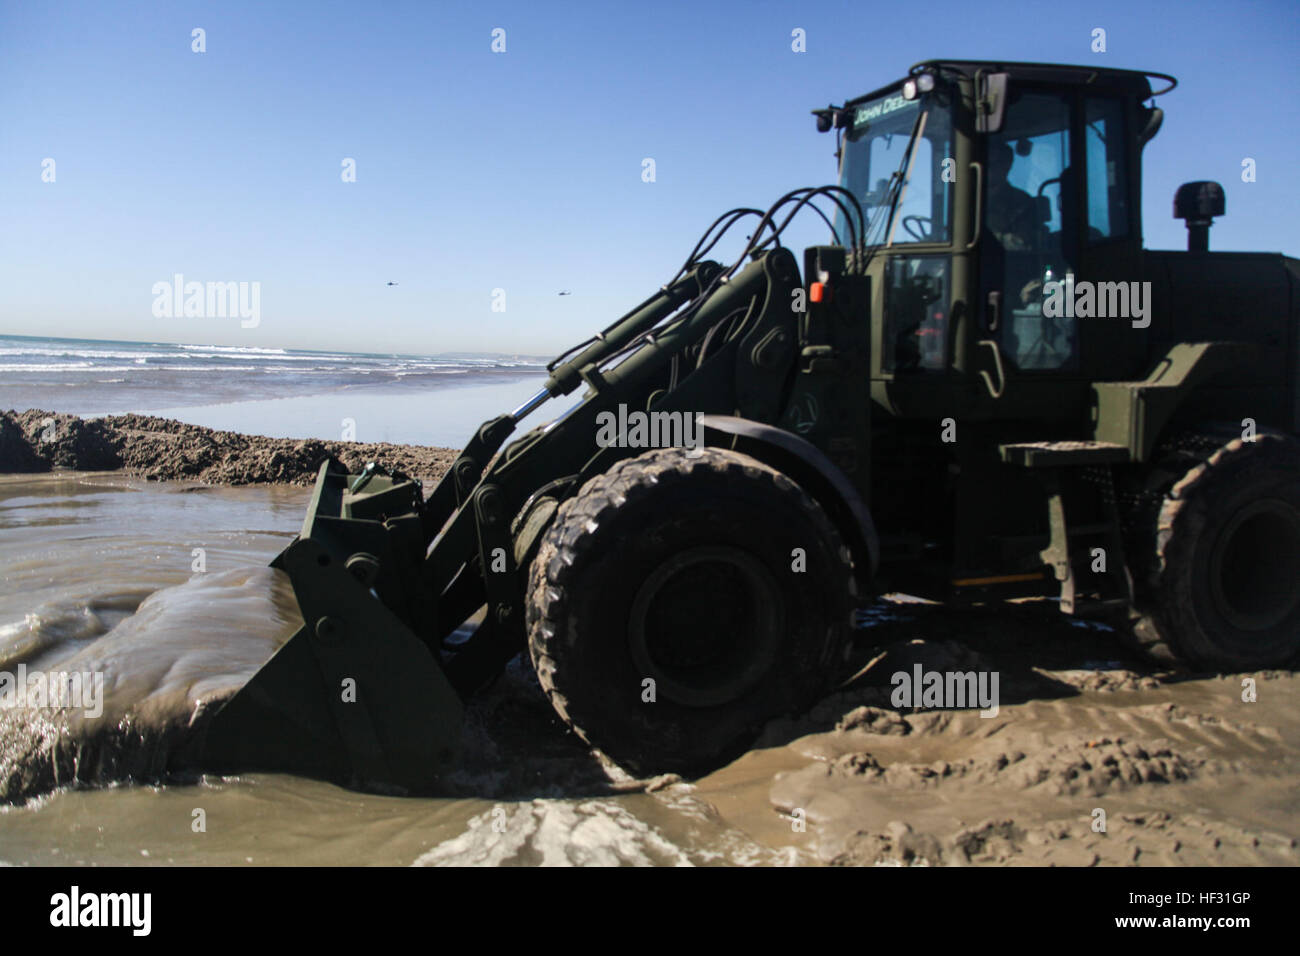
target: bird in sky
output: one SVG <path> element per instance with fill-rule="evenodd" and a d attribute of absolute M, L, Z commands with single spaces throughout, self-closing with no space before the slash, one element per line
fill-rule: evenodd
<path fill-rule="evenodd" d="M 395 286 L 399 284 L 397 282 L 389 281 L 388 283 L 387 281 L 387 286 Z"/>

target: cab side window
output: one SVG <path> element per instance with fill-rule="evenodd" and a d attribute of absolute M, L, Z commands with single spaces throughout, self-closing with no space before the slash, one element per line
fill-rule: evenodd
<path fill-rule="evenodd" d="M 947 314 L 952 295 L 949 261 L 946 256 L 895 256 L 888 261 L 886 272 L 884 370 L 892 372 L 925 371 L 932 372 L 946 370 L 948 363 L 948 329 Z"/>
<path fill-rule="evenodd" d="M 1062 178 L 1070 162 L 1069 129 L 1069 106 L 1058 94 L 1024 92 L 1012 97 L 1002 132 L 989 137 L 987 158 L 988 182 L 986 193 L 985 223 L 1004 249 L 1011 252 L 1042 252 L 1060 248 L 1061 231 L 1064 227 L 1062 203 Z"/>
<path fill-rule="evenodd" d="M 1128 190 L 1128 172 L 1126 164 L 1124 110 L 1120 100 L 1090 98 L 1085 101 L 1085 140 L 1086 146 L 1088 239 L 1092 241 L 1126 237 L 1129 233 L 1130 212 Z"/>

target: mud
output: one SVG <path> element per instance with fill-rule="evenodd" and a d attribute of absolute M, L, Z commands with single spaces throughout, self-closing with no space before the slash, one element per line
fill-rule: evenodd
<path fill-rule="evenodd" d="M 247 678 L 298 623 L 278 572 L 248 568 L 281 548 L 299 522 L 306 491 L 148 483 L 122 478 L 55 475 L 0 481 L 0 548 L 7 594 L 0 594 L 0 668 L 99 669 L 107 675 L 104 713 L 94 720 L 47 710 L 20 720 L 0 709 L 0 795 L 16 804 L 0 808 L 0 856 L 11 862 L 173 862 L 200 864 L 788 865 L 1295 865 L 1300 859 L 1300 685 L 1292 668 L 1231 675 L 1170 672 L 1146 663 L 1107 629 L 1060 616 L 1049 602 L 957 610 L 893 597 L 864 613 L 855 646 L 855 678 L 804 713 L 772 720 L 747 754 L 699 780 L 634 779 L 582 744 L 552 712 L 525 657 L 514 660 L 495 684 L 467 705 L 462 761 L 437 798 L 395 798 L 344 791 L 325 783 L 271 774 L 166 778 L 161 770 L 191 742 L 202 716 Z M 891 675 L 920 665 L 927 671 L 988 671 L 1000 675 L 997 716 L 981 717 L 978 707 L 931 709 L 894 706 Z M 189 826 L 196 805 L 222 823 L 200 838 Z M 210 547 L 208 572 L 191 575 L 191 545 Z M 127 780 L 165 786 L 108 786 Z"/>
<path fill-rule="evenodd" d="M 93 675 L 101 690 L 76 700 L 77 706 L 51 706 L 42 698 L 19 699 L 11 691 L 0 711 L 0 802 L 17 803 L 64 786 L 101 786 L 125 780 L 153 782 L 176 778 L 167 768 L 178 764 L 212 712 L 239 689 L 302 623 L 287 575 L 267 567 L 200 575 L 184 585 L 160 590 L 144 599 L 137 610 L 102 636 L 87 642 L 68 641 L 74 652 L 60 655 L 41 654 L 41 645 L 4 647 L 3 670 L 16 675 L 20 666 L 30 674 Z"/>
<path fill-rule="evenodd" d="M 61 469 L 80 471 L 119 471 L 151 480 L 195 480 L 212 484 L 237 485 L 268 483 L 311 485 L 322 461 L 333 455 L 354 471 L 372 461 L 431 485 L 447 470 L 457 453 L 452 449 L 389 444 L 280 439 L 222 431 L 139 414 L 125 414 L 89 419 L 37 410 L 0 412 L 0 473 L 29 474 Z"/>
<path fill-rule="evenodd" d="M 1188 674 L 1162 671 L 1130 657 L 1113 635 L 1022 607 L 960 611 L 931 606 L 907 606 L 898 618 L 863 632 L 866 672 L 799 720 L 774 723 L 767 735 L 775 750 L 742 758 L 770 764 L 769 806 L 788 822 L 807 820 L 798 842 L 823 862 L 839 865 L 1296 865 L 1300 755 L 1295 744 L 1300 716 L 1294 671 L 1273 671 L 1247 675 Z M 977 710 L 898 710 L 887 703 L 888 675 L 919 660 L 932 670 L 992 669 L 1004 673 L 1003 702 L 996 717 L 980 717 Z M 1246 678 L 1254 681 L 1256 701 L 1243 700 Z M 955 630 L 967 634 L 960 645 L 946 636 Z"/>
<path fill-rule="evenodd" d="M 157 794 L 196 792 L 163 803 L 178 820 L 196 802 L 231 821 L 261 814 L 208 844 L 166 835 L 130 788 L 96 797 L 79 788 L 124 779 L 156 783 L 158 767 L 187 742 L 205 707 L 222 699 L 296 624 L 275 572 L 222 572 L 156 593 L 128 618 L 60 664 L 102 668 L 114 675 L 104 716 L 97 723 L 0 726 L 7 796 L 55 791 L 32 813 L 0 818 L 20 846 L 44 831 L 38 820 L 87 819 L 88 810 L 68 810 L 74 797 L 110 814 L 119 805 L 133 827 L 128 837 L 177 862 L 392 862 L 425 865 L 1296 865 L 1300 713 L 1293 671 L 1255 673 L 1256 702 L 1242 701 L 1242 675 L 1175 674 L 1127 657 L 1113 635 L 1021 609 L 955 610 L 897 605 L 898 615 L 879 615 L 859 632 L 857 678 L 804 714 L 773 721 L 744 757 L 699 780 L 634 779 L 577 740 L 551 711 L 526 659 L 516 658 L 494 686 L 468 704 L 462 758 L 437 799 L 354 795 L 317 782 L 265 775 L 197 779 L 171 777 Z M 891 707 L 889 674 L 919 661 L 930 669 L 990 667 L 1008 677 L 997 717 L 983 718 L 976 709 L 929 710 Z M 296 836 L 267 840 L 268 826 L 310 796 L 313 824 Z M 102 836 L 92 846 L 72 837 L 64 852 L 111 861 Z M 251 623 L 269 617 L 280 622 L 278 631 Z"/>

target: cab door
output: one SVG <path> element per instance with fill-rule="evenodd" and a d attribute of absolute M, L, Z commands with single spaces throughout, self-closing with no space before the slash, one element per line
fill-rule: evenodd
<path fill-rule="evenodd" d="M 1071 97 L 1056 91 L 1012 86 L 1001 131 L 985 136 L 980 276 L 983 326 L 988 341 L 997 345 L 1005 375 L 1022 380 L 1069 372 L 1079 367 L 1078 328 L 1072 317 L 1051 315 L 1044 307 L 1047 290 L 1078 269 L 1078 178 L 1076 174 Z"/>
<path fill-rule="evenodd" d="M 1080 371 L 1089 381 L 1143 379 L 1148 373 L 1148 340 L 1155 332 L 1150 286 L 1143 283 L 1139 208 L 1134 199 L 1140 194 L 1130 97 L 1085 94 L 1081 99 L 1081 141 L 1078 148 L 1083 166 L 1077 277 L 1092 283 L 1093 299 L 1088 315 L 1077 318 L 1080 335 Z"/>

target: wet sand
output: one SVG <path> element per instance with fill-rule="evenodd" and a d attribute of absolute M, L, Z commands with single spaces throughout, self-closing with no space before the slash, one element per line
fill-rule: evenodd
<path fill-rule="evenodd" d="M 822 702 L 806 719 L 773 729 L 785 767 L 764 766 L 770 807 L 788 815 L 803 808 L 821 861 L 843 864 L 1232 865 L 1296 863 L 1300 808 L 1299 699 L 1292 670 L 1240 675 L 1179 675 L 1161 672 L 1129 656 L 1106 631 L 1076 626 L 1035 605 L 963 612 L 913 604 L 899 609 L 904 619 L 873 629 L 871 653 L 882 654 L 854 686 Z M 974 710 L 898 711 L 890 708 L 888 675 L 917 663 L 930 670 L 1000 671 L 1003 702 L 996 716 L 984 717 Z M 1243 702 L 1243 678 L 1253 680 L 1257 700 Z"/>
<path fill-rule="evenodd" d="M 699 781 L 634 781 L 582 746 L 551 712 L 525 660 L 517 660 L 495 686 L 467 708 L 465 758 L 443 797 L 407 799 L 358 794 L 327 784 L 282 775 L 252 774 L 159 786 L 64 787 L 0 812 L 0 861 L 9 863 L 370 864 L 1095 865 L 1294 864 L 1300 808 L 1300 705 L 1294 671 L 1229 676 L 1167 674 L 1137 661 L 1106 631 L 1078 626 L 1035 604 L 959 612 L 925 604 L 888 602 L 858 634 L 859 678 L 800 717 L 773 722 L 753 750 Z M 236 623 L 259 616 L 239 570 L 266 564 L 299 525 L 308 491 L 276 485 L 234 488 L 103 475 L 0 476 L 0 658 L 15 649 L 48 666 L 74 653 L 98 653 L 115 627 L 129 637 L 130 616 L 150 592 L 192 580 L 193 548 L 206 551 L 207 612 Z M 914 711 L 891 708 L 889 675 L 920 662 L 928 669 L 997 670 L 1002 677 L 999 715 L 983 719 L 976 711 Z M 188 592 L 154 599 L 183 614 Z M 1242 702 L 1242 676 L 1256 679 L 1257 702 Z M 143 654 L 152 621 L 132 641 Z M 1097 809 L 1105 812 L 1106 831 L 1094 831 Z"/>

